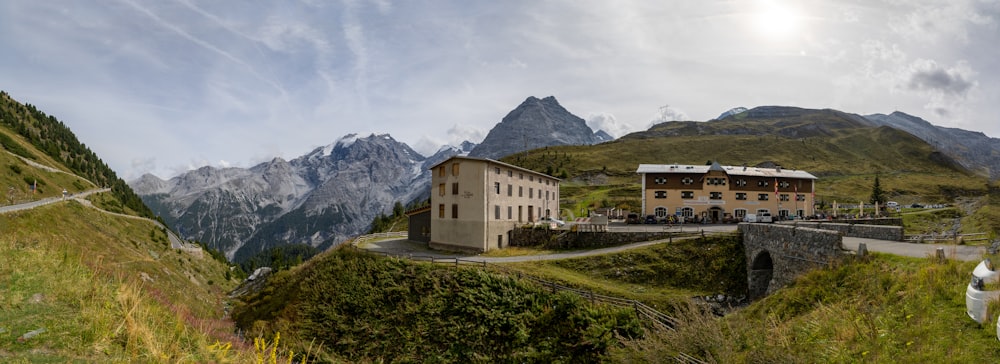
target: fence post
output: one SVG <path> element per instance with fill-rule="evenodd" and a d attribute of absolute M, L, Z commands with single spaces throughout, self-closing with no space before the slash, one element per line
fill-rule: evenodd
<path fill-rule="evenodd" d="M 638 320 L 641 321 L 642 321 L 641 315 L 640 314 L 638 305 L 638 301 L 632 300 L 633 306 L 634 311 Z"/>

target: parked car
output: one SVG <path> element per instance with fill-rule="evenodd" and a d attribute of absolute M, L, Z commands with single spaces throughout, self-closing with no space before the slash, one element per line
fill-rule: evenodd
<path fill-rule="evenodd" d="M 996 284 L 1000 279 L 1000 272 L 995 271 L 992 263 L 990 259 L 985 259 L 974 268 L 971 280 L 967 287 L 966 298 L 967 314 L 975 321 L 979 323 L 983 323 L 989 320 L 992 313 L 987 312 L 989 303 L 1000 298 L 1000 289 L 995 289 L 998 287 L 988 287 Z M 998 335 L 1000 335 L 1000 326 L 998 326 Z"/>
<path fill-rule="evenodd" d="M 647 215 L 644 222 L 646 224 L 656 224 L 657 222 L 657 220 L 655 216 L 653 215 Z"/>
<path fill-rule="evenodd" d="M 629 213 L 631 214 L 628 214 L 626 220 L 626 224 L 639 224 L 642 222 L 641 221 L 638 215 L 633 213 Z"/>
<path fill-rule="evenodd" d="M 755 223 L 758 222 L 757 215 L 755 214 L 746 214 L 743 219 L 743 222 L 751 223 Z"/>
<path fill-rule="evenodd" d="M 764 212 L 766 213 L 761 213 L 758 217 L 758 222 L 765 223 L 772 223 L 773 219 L 770 213 Z"/>

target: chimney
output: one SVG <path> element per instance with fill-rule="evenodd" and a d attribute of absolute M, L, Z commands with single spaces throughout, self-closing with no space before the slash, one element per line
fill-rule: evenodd
<path fill-rule="evenodd" d="M 779 174 L 782 170 L 782 169 L 780 165 L 778 165 L 776 166 L 776 170 Z"/>
<path fill-rule="evenodd" d="M 742 164 L 743 171 L 746 171 L 747 169 L 747 164 L 745 163 Z"/>

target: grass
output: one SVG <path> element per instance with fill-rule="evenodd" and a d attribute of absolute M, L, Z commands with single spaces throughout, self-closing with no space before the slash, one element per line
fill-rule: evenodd
<path fill-rule="evenodd" d="M 225 266 L 209 258 L 173 250 L 160 239 L 154 239 L 158 230 L 149 222 L 106 215 L 73 201 L 69 201 L 21 212 L 0 215 L 0 286 L 4 287 L 0 302 L 0 361 L 39 362 L 83 361 L 88 362 L 239 362 L 252 352 L 244 348 L 223 354 L 209 348 L 215 342 L 235 342 L 232 324 L 221 319 L 224 293 L 237 283 L 224 278 Z M 17 340 L 22 334 L 44 328 L 42 333 L 23 342 Z"/>
<path fill-rule="evenodd" d="M 843 119 L 830 112 L 790 119 L 744 120 L 701 122 L 674 122 L 661 124 L 646 132 L 635 133 L 612 142 L 589 146 L 554 146 L 505 157 L 503 161 L 541 172 L 549 169 L 566 170 L 570 177 L 561 186 L 562 208 L 579 215 L 588 208 L 603 207 L 620 207 L 633 210 L 639 210 L 639 177 L 635 172 L 639 164 L 664 164 L 673 163 L 701 165 L 713 160 L 725 165 L 757 164 L 770 161 L 790 169 L 805 170 L 817 176 L 816 199 L 829 205 L 833 202 L 850 203 L 868 199 L 874 179 L 877 174 L 887 198 L 902 203 L 949 203 L 959 196 L 985 196 L 989 189 L 986 179 L 961 170 L 934 151 L 933 147 L 911 135 L 891 128 L 852 127 L 840 129 L 825 127 L 830 124 L 843 123 Z M 801 128 L 800 133 L 783 133 L 794 128 Z M 745 135 L 748 133 L 769 134 L 765 135 Z"/>
<path fill-rule="evenodd" d="M 941 265 L 930 258 L 908 258 L 875 254 L 870 260 L 848 263 L 827 269 L 807 273 L 793 284 L 735 314 L 718 319 L 688 306 L 680 306 L 682 323 L 676 331 L 629 342 L 614 358 L 623 361 L 640 361 L 666 357 L 682 352 L 712 363 L 745 362 L 837 362 L 990 362 L 1000 355 L 994 322 L 981 326 L 965 315 L 964 292 L 970 273 L 978 262 L 947 261 Z"/>
<path fill-rule="evenodd" d="M 722 294 L 737 296 L 746 294 L 746 274 L 742 243 L 735 237 L 715 237 L 681 240 L 634 249 L 619 253 L 562 260 L 513 263 L 506 266 L 523 273 L 569 286 L 602 294 L 640 301 L 659 310 L 670 310 L 678 303 L 699 295 Z"/>
<path fill-rule="evenodd" d="M 637 337 L 642 334 L 633 311 L 593 305 L 569 293 L 553 294 L 532 284 L 475 268 L 456 268 L 382 257 L 339 247 L 296 268 L 282 272 L 270 279 L 265 289 L 235 307 L 234 316 L 240 326 L 255 335 L 265 336 L 281 331 L 283 340 L 298 352 L 311 345 L 323 347 L 310 359 L 315 361 L 464 362 L 599 362 L 617 342 L 616 336 Z"/>
<path fill-rule="evenodd" d="M 495 249 L 481 254 L 478 256 L 487 257 L 508 257 L 523 256 L 540 255 L 556 253 L 555 250 L 544 249 L 535 247 L 509 247 L 502 249 Z"/>

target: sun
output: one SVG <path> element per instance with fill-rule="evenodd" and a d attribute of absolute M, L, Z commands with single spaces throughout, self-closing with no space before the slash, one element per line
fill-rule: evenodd
<path fill-rule="evenodd" d="M 792 8 L 776 1 L 769 1 L 765 0 L 758 3 L 758 7 L 753 14 L 754 18 L 753 20 L 756 31 L 766 38 L 775 40 L 790 37 L 798 30 L 801 16 Z"/>

